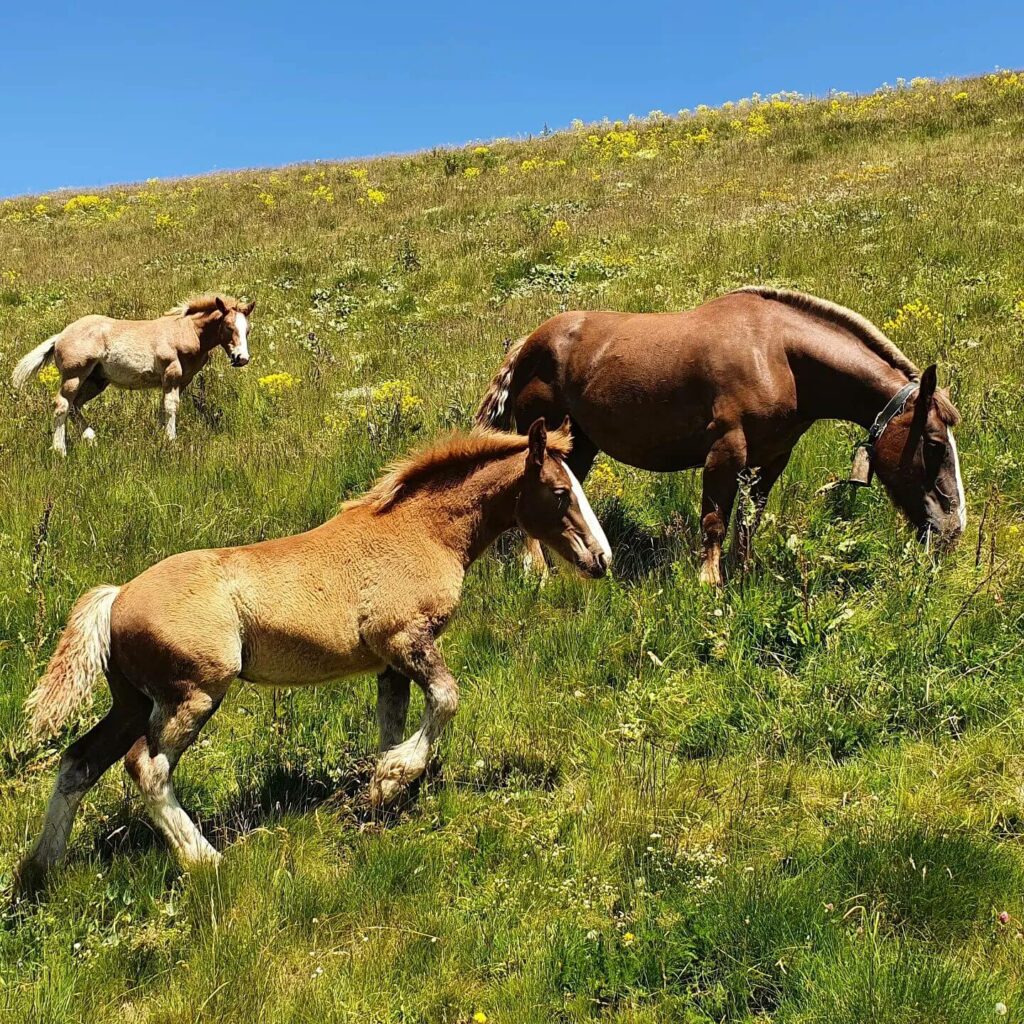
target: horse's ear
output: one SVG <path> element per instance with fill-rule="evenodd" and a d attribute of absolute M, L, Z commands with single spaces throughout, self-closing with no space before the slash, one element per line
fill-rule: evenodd
<path fill-rule="evenodd" d="M 936 364 L 931 364 L 922 372 L 917 399 L 914 411 L 914 423 L 923 424 L 927 419 L 937 387 L 937 369 Z"/>
<path fill-rule="evenodd" d="M 241 308 L 241 312 L 247 317 L 251 315 L 254 310 L 256 306 L 256 301 L 252 300 L 246 305 Z"/>
<path fill-rule="evenodd" d="M 923 371 L 920 380 L 919 397 L 919 401 L 930 402 L 937 388 L 937 368 L 936 364 L 932 364 Z"/>
<path fill-rule="evenodd" d="M 547 433 L 545 421 L 541 416 L 530 427 L 528 435 L 527 466 L 539 469 L 543 464 L 546 455 Z"/>
<path fill-rule="evenodd" d="M 218 294 L 215 298 L 215 305 L 218 312 L 223 316 L 227 314 L 227 309 L 221 297 Z"/>

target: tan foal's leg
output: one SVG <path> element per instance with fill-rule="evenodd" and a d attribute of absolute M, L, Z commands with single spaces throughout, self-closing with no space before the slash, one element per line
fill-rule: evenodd
<path fill-rule="evenodd" d="M 161 416 L 167 438 L 172 441 L 176 439 L 176 416 L 180 398 L 180 390 L 178 386 L 164 388 L 162 399 Z"/>
<path fill-rule="evenodd" d="M 81 380 L 77 375 L 63 380 L 54 402 L 54 430 L 52 444 L 52 449 L 62 455 L 67 455 L 66 428 L 66 422 L 71 408 L 75 400 Z"/>
<path fill-rule="evenodd" d="M 147 735 L 134 745 L 125 758 L 126 768 L 139 789 L 150 815 L 173 849 L 183 867 L 219 862 L 220 857 L 176 799 L 171 776 L 181 755 L 192 743 L 220 702 L 203 691 L 194 688 L 177 704 L 157 704 L 150 719 Z"/>
<path fill-rule="evenodd" d="M 378 675 L 378 688 L 377 715 L 380 735 L 379 750 L 383 752 L 399 744 L 403 740 L 410 698 L 410 679 L 393 669 L 389 668 Z"/>
<path fill-rule="evenodd" d="M 541 542 L 534 538 L 527 535 L 524 542 L 523 563 L 524 571 L 530 574 L 538 575 L 545 580 L 549 575 L 549 566 Z"/>
<path fill-rule="evenodd" d="M 414 638 L 405 635 L 396 638 L 390 646 L 389 657 L 401 673 L 415 680 L 425 694 L 425 709 L 420 728 L 406 741 L 386 751 L 380 759 L 370 789 L 371 804 L 382 807 L 393 802 L 413 780 L 422 775 L 428 765 L 431 748 L 456 712 L 458 704 L 458 685 L 436 647 L 433 638 Z"/>
<path fill-rule="evenodd" d="M 41 877 L 48 868 L 63 857 L 78 808 L 83 798 L 110 766 L 124 755 L 135 740 L 143 734 L 150 701 L 141 694 L 127 692 L 115 696 L 113 705 L 102 720 L 68 748 L 62 756 L 54 789 L 48 805 L 40 837 L 18 870 L 19 879 L 26 885 Z"/>

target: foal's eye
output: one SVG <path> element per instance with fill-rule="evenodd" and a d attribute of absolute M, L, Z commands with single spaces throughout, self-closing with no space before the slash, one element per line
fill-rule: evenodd
<path fill-rule="evenodd" d="M 567 503 L 570 493 L 569 489 L 563 488 L 556 488 L 553 493 L 557 501 L 561 504 Z"/>

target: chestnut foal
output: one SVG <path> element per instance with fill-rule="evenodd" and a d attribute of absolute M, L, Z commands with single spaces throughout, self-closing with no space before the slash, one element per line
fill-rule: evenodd
<path fill-rule="evenodd" d="M 178 760 L 219 705 L 235 678 L 270 686 L 322 684 L 354 673 L 377 672 L 381 756 L 370 788 L 373 805 L 388 805 L 426 768 L 432 746 L 457 709 L 458 688 L 436 642 L 458 604 L 466 570 L 500 534 L 516 525 L 551 547 L 588 577 L 602 577 L 611 561 L 607 540 L 566 460 L 572 443 L 566 424 L 550 435 L 540 419 L 526 437 L 487 430 L 458 434 L 399 463 L 364 496 L 345 505 L 340 514 L 310 532 L 242 547 L 188 551 L 159 562 L 125 585 L 96 587 L 78 600 L 47 669 L 27 704 L 35 737 L 53 733 L 88 696 L 95 677 L 104 671 L 114 700 L 107 716 L 64 752 L 41 836 L 22 866 L 22 879 L 37 878 L 64 853 L 78 804 L 107 768 L 122 757 L 151 815 L 185 866 L 216 861 L 219 857 L 175 798 L 171 776 Z M 425 711 L 420 729 L 402 743 L 412 679 L 425 693 Z"/>

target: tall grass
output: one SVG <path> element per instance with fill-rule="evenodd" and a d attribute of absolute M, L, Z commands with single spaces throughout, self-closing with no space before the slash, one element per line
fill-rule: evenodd
<path fill-rule="evenodd" d="M 354 808 L 376 740 L 370 680 L 290 694 L 237 689 L 177 771 L 181 798 L 227 855 L 219 874 L 180 875 L 118 768 L 86 800 L 68 859 L 37 902 L 12 906 L 0 935 L 0 1007 L 11 1021 L 470 1021 L 881 1021 L 1021 1020 L 1024 938 L 1021 933 L 1024 640 L 1021 629 L 1022 422 L 1024 77 L 1006 74 L 813 101 L 782 97 L 620 125 L 579 126 L 547 138 L 344 165 L 323 164 L 0 203 L 0 381 L 24 351 L 84 312 L 153 317 L 190 292 L 218 289 L 258 299 L 248 369 L 235 372 L 218 357 L 183 402 L 173 448 L 156 431 L 156 394 L 106 393 L 87 409 L 100 438 L 61 462 L 48 452 L 50 388 L 0 386 L 0 865 L 8 875 L 37 823 L 63 739 L 39 751 L 26 743 L 20 707 L 78 594 L 98 582 L 121 582 L 172 551 L 280 536 L 321 522 L 397 454 L 443 429 L 466 424 L 508 341 L 563 307 L 675 310 L 754 280 L 799 287 L 853 307 L 885 327 L 919 365 L 935 360 L 965 418 L 958 432 L 971 519 L 958 553 L 936 563 L 916 546 L 882 493 L 821 489 L 847 472 L 855 430 L 823 424 L 806 436 L 772 499 L 751 572 L 718 594 L 696 584 L 697 479 L 691 474 L 656 477 L 601 460 L 587 486 L 617 550 L 614 577 L 591 586 L 560 572 L 541 590 L 508 554 L 478 564 L 443 648 L 464 690 L 461 708 L 414 808 L 386 827 L 362 822 Z"/>

